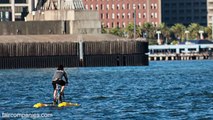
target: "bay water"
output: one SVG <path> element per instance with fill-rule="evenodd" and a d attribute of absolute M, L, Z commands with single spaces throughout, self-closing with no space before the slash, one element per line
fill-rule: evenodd
<path fill-rule="evenodd" d="M 53 99 L 52 96 L 53 90 L 51 82 L 52 77 L 56 68 L 28 69 L 6 69 L 0 70 L 0 117 L 4 119 L 46 119 L 50 120 L 57 119 L 73 120 L 83 119 L 87 120 L 102 119 L 119 119 L 160 120 L 205 119 L 213 119 L 213 60 L 200 60 L 196 61 L 152 61 L 149 66 L 108 67 L 97 67 L 75 68 L 65 68 L 68 74 L 69 82 L 65 89 L 65 101 L 81 104 L 77 107 L 67 107 L 61 108 L 53 107 L 33 108 L 34 104 L 39 102 L 46 103 L 51 103 Z"/>

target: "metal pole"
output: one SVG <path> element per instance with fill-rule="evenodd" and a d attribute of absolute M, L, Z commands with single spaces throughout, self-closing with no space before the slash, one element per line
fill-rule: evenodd
<path fill-rule="evenodd" d="M 136 10 L 135 6 L 133 6 L 134 12 L 134 39 L 136 39 Z"/>
<path fill-rule="evenodd" d="M 15 21 L 15 0 L 11 0 L 12 8 L 11 7 L 12 11 L 12 21 Z"/>
<path fill-rule="evenodd" d="M 213 38 L 213 15 L 212 17 L 212 40 Z"/>
<path fill-rule="evenodd" d="M 136 10 L 134 8 L 134 39 L 136 39 Z"/>

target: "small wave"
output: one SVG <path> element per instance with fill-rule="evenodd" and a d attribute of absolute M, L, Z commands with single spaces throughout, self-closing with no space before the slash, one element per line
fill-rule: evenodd
<path fill-rule="evenodd" d="M 91 98 L 93 100 L 104 100 L 110 97 L 104 96 L 96 96 Z"/>
<path fill-rule="evenodd" d="M 204 91 L 203 94 L 209 98 L 213 98 L 213 93 L 212 92 Z"/>

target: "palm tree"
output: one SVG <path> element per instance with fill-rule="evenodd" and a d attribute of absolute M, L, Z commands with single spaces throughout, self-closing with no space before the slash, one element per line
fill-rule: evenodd
<path fill-rule="evenodd" d="M 132 23 L 128 24 L 128 25 L 125 29 L 125 31 L 127 34 L 129 38 L 133 38 L 134 36 L 134 23 Z M 136 37 L 140 37 L 141 35 L 141 30 L 137 24 L 136 26 Z"/>
<path fill-rule="evenodd" d="M 184 37 L 186 28 L 183 24 L 178 23 L 176 24 L 175 25 L 171 27 L 171 30 L 177 39 L 182 41 L 183 39 L 184 41 Z M 179 40 L 179 42 L 180 42 L 180 41 Z"/>
<path fill-rule="evenodd" d="M 154 32 L 156 32 L 155 28 L 151 23 L 147 22 L 146 21 L 143 25 L 142 24 L 141 31 L 146 33 L 146 38 L 154 38 L 156 33 Z"/>
<path fill-rule="evenodd" d="M 209 26 L 204 28 L 204 32 L 207 34 L 207 38 L 210 39 L 212 39 L 212 28 L 213 27 Z"/>
<path fill-rule="evenodd" d="M 162 35 L 166 40 L 167 43 L 170 38 L 171 32 L 170 33 L 170 28 L 168 26 L 167 27 L 165 23 L 162 23 L 158 26 L 158 30 L 161 31 Z"/>
<path fill-rule="evenodd" d="M 203 27 L 196 23 L 192 23 L 188 26 L 189 34 L 190 38 L 193 39 L 199 39 L 199 30 L 202 30 L 203 28 Z"/>
<path fill-rule="evenodd" d="M 115 35 L 122 37 L 124 36 L 124 31 L 121 29 L 117 27 L 115 28 L 113 28 L 109 30 L 109 33 Z"/>
<path fill-rule="evenodd" d="M 127 33 L 128 38 L 133 38 L 134 36 L 134 25 L 135 24 L 132 23 L 128 24 L 129 25 L 125 28 L 125 32 Z"/>

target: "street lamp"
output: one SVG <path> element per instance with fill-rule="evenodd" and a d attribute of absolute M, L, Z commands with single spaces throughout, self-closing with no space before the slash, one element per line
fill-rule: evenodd
<path fill-rule="evenodd" d="M 133 7 L 134 11 L 134 39 L 136 39 L 136 7 L 134 3 Z"/>
<path fill-rule="evenodd" d="M 158 39 L 157 40 L 158 44 L 162 44 L 160 42 L 160 37 L 161 31 L 157 31 L 156 33 L 158 34 Z"/>
<path fill-rule="evenodd" d="M 200 39 L 203 39 L 203 35 L 204 31 L 201 30 L 199 31 L 200 35 Z"/>
<path fill-rule="evenodd" d="M 44 11 L 41 12 L 43 19 L 44 20 L 45 20 L 44 13 L 45 15 Z"/>
<path fill-rule="evenodd" d="M 188 40 L 188 37 L 189 31 L 186 30 L 185 32 L 186 36 L 186 40 Z"/>
<path fill-rule="evenodd" d="M 32 11 L 33 21 L 34 21 L 35 17 L 34 19 L 36 12 L 37 11 Z"/>

